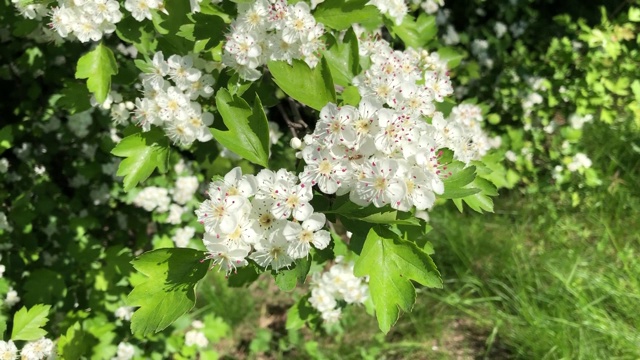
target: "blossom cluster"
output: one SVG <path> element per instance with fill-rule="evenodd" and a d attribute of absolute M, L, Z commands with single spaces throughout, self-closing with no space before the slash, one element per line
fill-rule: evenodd
<path fill-rule="evenodd" d="M 416 6 L 420 6 L 426 13 L 431 14 L 436 13 L 440 7 L 444 6 L 444 0 L 370 0 L 369 3 L 377 8 L 381 13 L 393 18 L 396 25 L 400 25 L 402 22 L 404 17 L 409 11 L 409 5 Z"/>
<path fill-rule="evenodd" d="M 199 186 L 197 177 L 193 176 L 180 176 L 177 179 L 173 188 L 169 189 L 163 187 L 153 186 L 146 187 L 136 194 L 133 200 L 133 204 L 150 212 L 154 211 L 158 213 L 169 213 L 165 221 L 167 223 L 176 225 L 181 223 L 181 218 L 186 209 L 185 205 L 192 199 Z M 195 230 L 187 227 L 180 232 L 180 234 L 176 234 L 176 243 L 182 245 L 181 247 L 185 247 Z"/>
<path fill-rule="evenodd" d="M 313 275 L 311 283 L 311 295 L 309 299 L 310 304 L 321 313 L 322 319 L 329 324 L 337 322 L 340 318 L 341 314 L 341 307 L 337 306 L 339 301 L 343 301 L 349 304 L 361 304 L 365 302 L 369 295 L 369 291 L 366 278 L 359 278 L 354 275 L 353 270 L 354 266 L 353 262 L 348 263 L 344 263 L 343 257 L 336 257 L 336 262 L 328 271 L 321 274 L 317 273 Z"/>
<path fill-rule="evenodd" d="M 440 59 L 438 53 L 430 53 L 425 50 L 415 50 L 411 48 L 404 51 L 394 50 L 387 41 L 375 39 L 364 39 L 359 55 L 371 57 L 371 66 L 362 74 L 355 77 L 353 81 L 362 96 L 373 96 L 380 102 L 407 115 L 412 116 L 422 115 L 430 117 L 435 113 L 435 102 L 442 102 L 445 97 L 453 94 L 453 89 L 448 75 L 447 62 Z"/>
<path fill-rule="evenodd" d="M 124 100 L 122 95 L 116 91 L 111 90 L 104 102 L 98 103 L 93 95 L 90 100 L 92 106 L 97 107 L 103 110 L 109 110 L 109 113 L 112 120 L 116 125 L 127 125 L 129 120 L 131 111 L 133 110 L 135 106 L 133 102 Z"/>
<path fill-rule="evenodd" d="M 165 61 L 163 52 L 157 52 L 154 56 L 151 67 L 142 75 L 143 93 L 144 97 L 136 99 L 134 114 L 134 120 L 142 127 L 143 131 L 149 131 L 152 125 L 163 127 L 168 137 L 176 144 L 188 146 L 197 140 L 203 142 L 209 141 L 212 137 L 208 127 L 213 121 L 213 114 L 203 110 L 201 105 L 196 101 L 200 98 L 210 98 L 213 94 L 214 77 L 209 74 L 204 74 L 201 70 L 207 65 L 190 55 L 183 56 L 172 55 Z"/>
<path fill-rule="evenodd" d="M 369 69 L 353 80 L 363 98 L 357 108 L 349 105 L 340 107 L 330 103 L 322 109 L 313 134 L 306 136 L 298 156 L 307 163 L 299 179 L 318 186 L 322 193 L 343 195 L 348 193 L 351 201 L 363 207 L 373 203 L 377 208 L 387 205 L 406 212 L 415 206 L 417 210 L 427 210 L 434 204 L 436 195 L 444 192 L 443 178 L 449 175 L 446 165 L 440 162 L 443 147 L 452 150 L 456 159 L 466 163 L 481 158 L 490 147 L 495 147 L 481 129 L 482 113 L 478 106 L 466 104 L 454 108 L 447 121 L 435 105 L 453 92 L 446 65 L 437 55 L 411 49 L 403 51 L 393 50 L 387 42 L 379 40 L 364 41 L 361 56 L 371 55 L 372 64 Z M 424 120 L 430 118 L 430 123 Z"/>
<path fill-rule="evenodd" d="M 19 352 L 13 341 L 4 342 L 0 340 L 0 359 L 8 359 L 12 360 L 18 358 L 18 353 L 20 354 L 20 358 L 24 360 L 37 360 L 50 358 L 54 353 L 54 344 L 52 340 L 46 338 L 42 338 L 38 340 L 26 343 Z"/>
<path fill-rule="evenodd" d="M 213 266 L 218 265 L 229 273 L 248 264 L 248 258 L 254 261 L 260 266 L 276 270 L 290 266 L 296 259 L 307 257 L 312 246 L 322 250 L 329 244 L 330 238 L 328 231 L 322 229 L 327 221 L 323 213 L 315 213 L 310 201 L 313 195 L 311 183 L 299 182 L 296 175 L 283 169 L 276 172 L 264 168 L 256 175 L 242 175 L 240 168 L 235 168 L 222 179 L 214 181 L 209 185 L 208 197 L 196 211 L 197 218 L 204 226 L 205 232 L 203 241 L 209 253 L 208 258 L 213 260 Z"/>
<path fill-rule="evenodd" d="M 81 42 L 96 41 L 102 39 L 103 35 L 113 33 L 116 29 L 115 24 L 121 21 L 123 15 L 120 9 L 119 1 L 113 0 L 86 0 L 82 1 L 72 0 L 59 0 L 58 5 L 51 10 L 50 27 L 56 31 L 62 38 L 75 37 Z"/>
<path fill-rule="evenodd" d="M 482 110 L 479 106 L 472 104 L 461 104 L 453 108 L 446 124 L 448 131 L 452 133 L 451 137 L 458 137 L 459 141 L 453 141 L 449 146 L 458 160 L 468 163 L 473 160 L 480 160 L 490 149 L 500 147 L 502 139 L 498 136 L 494 138 L 489 138 L 482 128 L 483 117 Z M 439 121 L 435 115 L 431 123 Z"/>
<path fill-rule="evenodd" d="M 271 60 L 283 60 L 291 63 L 293 59 L 302 59 L 312 68 L 316 66 L 320 58 L 319 51 L 325 47 L 321 37 L 324 33 L 324 26 L 316 22 L 305 2 L 299 2 L 294 5 L 288 5 L 285 0 L 258 0 L 249 5 L 245 4 L 238 4 L 238 18 L 231 23 L 232 32 L 228 34 L 223 53 L 223 63 L 237 71 L 241 78 L 252 81 L 257 80 L 262 74 L 256 69 Z"/>
<path fill-rule="evenodd" d="M 185 333 L 185 346 L 195 346 L 199 348 L 205 348 L 209 345 L 209 341 L 203 331 L 201 331 L 205 326 L 203 322 L 198 320 L 192 321 L 191 327 L 193 328 Z"/>
<path fill-rule="evenodd" d="M 133 18 L 138 21 L 142 21 L 145 19 L 152 20 L 152 14 L 151 10 L 157 10 L 162 11 L 166 13 L 166 9 L 164 7 L 164 0 L 125 0 L 124 6 L 127 10 L 131 12 Z"/>

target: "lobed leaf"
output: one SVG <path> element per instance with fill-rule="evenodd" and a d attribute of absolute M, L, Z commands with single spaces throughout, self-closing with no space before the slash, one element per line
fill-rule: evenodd
<path fill-rule="evenodd" d="M 126 137 L 119 142 L 111 152 L 113 155 L 126 158 L 120 163 L 116 176 L 124 176 L 123 182 L 125 191 L 129 191 L 139 183 L 147 179 L 157 167 L 162 173 L 166 171 L 169 154 L 169 144 L 167 139 L 163 132 L 157 128 L 153 128 L 152 131 L 132 134 Z"/>
<path fill-rule="evenodd" d="M 437 33 L 437 26 L 435 16 L 431 16 L 424 13 L 421 13 L 416 20 L 410 15 L 405 16 L 402 23 L 399 26 L 386 18 L 385 23 L 394 37 L 400 38 L 404 42 L 407 47 L 420 48 L 425 47 L 427 43 L 433 39 Z"/>
<path fill-rule="evenodd" d="M 75 76 L 76 79 L 87 79 L 87 86 L 89 91 L 93 93 L 98 103 L 101 103 L 105 101 L 109 93 L 111 85 L 111 77 L 118 73 L 118 67 L 113 52 L 107 47 L 100 43 L 95 49 L 84 55 L 78 61 Z"/>
<path fill-rule="evenodd" d="M 399 317 L 399 310 L 407 312 L 411 310 L 415 302 L 416 293 L 412 280 L 427 287 L 442 288 L 442 282 L 440 275 L 430 256 L 423 250 L 417 247 L 414 243 L 401 239 L 394 233 L 377 225 L 369 230 L 361 254 L 355 264 L 354 275 L 359 277 L 369 276 L 369 287 L 380 329 L 386 334 Z"/>
<path fill-rule="evenodd" d="M 253 108 L 243 99 L 239 96 L 230 94 L 228 90 L 224 89 L 220 89 L 216 95 L 216 105 L 225 125 L 228 130 L 212 129 L 211 131 L 215 139 L 233 152 L 254 163 L 264 167 L 268 167 L 269 151 L 269 136 L 268 123 L 260 99 L 256 96 Z"/>
<path fill-rule="evenodd" d="M 327 0 L 318 5 L 313 15 L 317 21 L 327 26 L 336 30 L 344 30 L 348 28 L 354 23 L 358 23 L 368 28 L 376 28 L 380 26 L 382 22 L 380 13 L 376 7 L 369 4 L 369 0 Z"/>
<path fill-rule="evenodd" d="M 324 57 L 315 68 L 311 69 L 304 61 L 294 59 L 291 65 L 284 61 L 269 61 L 268 67 L 277 85 L 288 95 L 294 99 L 314 109 L 319 110 L 323 108 L 327 103 L 336 103 L 336 96 L 332 77 L 327 61 Z"/>
<path fill-rule="evenodd" d="M 323 53 L 331 72 L 332 77 L 335 83 L 344 87 L 350 85 L 353 79 L 360 71 L 359 59 L 358 40 L 356 35 L 351 27 L 344 36 L 343 41 L 338 41 L 330 34 L 327 35 L 327 49 Z"/>
<path fill-rule="evenodd" d="M 193 307 L 195 303 L 195 285 L 206 275 L 209 262 L 202 262 L 205 256 L 203 252 L 185 248 L 156 249 L 143 254 L 132 262 L 135 269 L 147 277 L 145 281 L 137 284 L 127 298 L 127 305 L 139 307 L 132 316 L 131 323 L 131 329 L 133 334 L 144 336 L 159 332 L 167 327 Z"/>
<path fill-rule="evenodd" d="M 49 321 L 47 317 L 51 306 L 39 304 L 28 309 L 23 307 L 15 313 L 13 323 L 13 328 L 11 336 L 11 340 L 16 341 L 16 340 L 31 341 L 40 339 L 47 334 L 47 331 L 41 328 Z"/>

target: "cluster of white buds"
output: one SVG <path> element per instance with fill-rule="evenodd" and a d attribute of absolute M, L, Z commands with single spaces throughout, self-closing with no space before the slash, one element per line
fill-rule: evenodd
<path fill-rule="evenodd" d="M 239 17 L 231 23 L 232 32 L 227 36 L 227 41 L 224 46 L 223 63 L 237 71 L 241 78 L 252 81 L 257 80 L 262 74 L 256 69 L 271 60 L 283 60 L 291 63 L 293 59 L 302 59 L 312 68 L 316 66 L 320 58 L 319 51 L 325 47 L 321 37 L 324 33 L 324 26 L 316 22 L 305 2 L 299 2 L 294 5 L 288 5 L 285 0 L 259 0 L 250 5 L 238 4 Z"/>
<path fill-rule="evenodd" d="M 310 304 L 321 313 L 322 319 L 327 323 L 335 323 L 340 319 L 341 313 L 341 307 L 337 306 L 339 301 L 343 301 L 349 304 L 361 304 L 365 302 L 369 295 L 369 290 L 366 278 L 359 278 L 354 275 L 353 270 L 354 266 L 353 262 L 347 263 L 343 263 L 343 258 L 340 256 L 336 258 L 336 262 L 327 272 L 314 274 L 311 283 L 311 295 L 309 299 Z"/>
<path fill-rule="evenodd" d="M 168 137 L 176 144 L 188 146 L 197 140 L 203 142 L 209 141 L 212 137 L 208 127 L 213 121 L 213 114 L 203 110 L 201 105 L 196 101 L 200 98 L 210 98 L 213 94 L 214 78 L 209 74 L 205 74 L 201 71 L 206 65 L 204 61 L 199 61 L 190 55 L 185 56 L 173 55 L 165 61 L 163 52 L 157 52 L 154 56 L 152 64 L 142 76 L 142 81 L 144 89 L 144 97 L 136 99 L 134 118 L 144 131 L 149 131 L 152 125 L 163 127 Z"/>
<path fill-rule="evenodd" d="M 330 237 L 328 231 L 322 229 L 325 225 L 326 219 L 324 214 L 315 212 L 310 202 L 313 196 L 310 183 L 299 182 L 297 176 L 283 169 L 276 172 L 264 168 L 258 175 L 242 175 L 240 168 L 235 168 L 222 179 L 214 181 L 209 186 L 208 197 L 195 212 L 199 221 L 204 225 L 205 233 L 203 240 L 208 252 L 208 258 L 213 260 L 213 266 L 219 265 L 229 274 L 238 267 L 246 266 L 249 259 L 255 261 L 259 266 L 276 270 L 290 266 L 295 260 L 308 256 L 311 247 L 322 249 L 329 245 Z"/>
<path fill-rule="evenodd" d="M 120 9 L 119 1 L 114 0 L 59 0 L 57 6 L 51 9 L 50 16 L 50 27 L 56 31 L 62 38 L 75 37 L 81 42 L 96 41 L 102 39 L 103 35 L 113 33 L 116 29 L 115 24 L 121 21 L 123 15 Z"/>

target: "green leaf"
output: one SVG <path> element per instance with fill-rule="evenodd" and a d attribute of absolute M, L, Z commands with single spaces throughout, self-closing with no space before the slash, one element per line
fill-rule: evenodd
<path fill-rule="evenodd" d="M 493 201 L 489 196 L 497 196 L 497 190 L 493 184 L 487 180 L 480 177 L 477 177 L 470 186 L 478 190 L 477 192 L 471 195 L 460 198 L 471 208 L 475 211 L 479 213 L 484 213 L 482 211 L 493 212 Z"/>
<path fill-rule="evenodd" d="M 63 359 L 70 360 L 75 360 L 80 359 L 82 355 L 86 354 L 88 344 L 85 340 L 86 333 L 79 322 L 75 322 L 74 325 L 68 328 L 66 334 L 60 338 L 57 345 L 59 353 Z"/>
<path fill-rule="evenodd" d="M 26 305 L 41 303 L 46 303 L 50 304 L 59 299 L 63 299 L 66 296 L 67 288 L 62 275 L 51 270 L 42 268 L 43 269 L 37 269 L 32 272 L 24 284 L 24 291 L 25 289 L 24 300 Z"/>
<path fill-rule="evenodd" d="M 302 258 L 304 259 L 297 260 L 294 268 L 286 270 L 281 270 L 274 274 L 276 283 L 281 290 L 286 291 L 290 291 L 294 290 L 297 284 L 303 284 L 305 281 L 308 273 L 310 269 L 311 262 L 306 258 Z"/>
<path fill-rule="evenodd" d="M 111 85 L 111 76 L 118 73 L 118 67 L 113 52 L 107 47 L 100 43 L 95 49 L 84 55 L 78 61 L 75 76 L 76 79 L 87 79 L 87 86 L 89 91 L 93 93 L 98 103 L 104 102 L 108 95 Z"/>
<path fill-rule="evenodd" d="M 345 87 L 341 95 L 343 101 L 343 105 L 349 105 L 353 106 L 358 107 L 359 104 L 361 100 L 361 97 L 358 88 L 354 86 L 347 86 L 349 87 Z"/>
<path fill-rule="evenodd" d="M 406 15 L 400 25 L 397 25 L 386 18 L 385 23 L 394 37 L 398 37 L 405 42 L 407 47 L 420 48 L 425 47 L 427 43 L 433 39 L 437 33 L 437 25 L 435 20 L 435 16 L 426 15 L 425 13 L 421 13 L 415 21 L 411 15 Z"/>
<path fill-rule="evenodd" d="M 317 318 L 317 311 L 315 308 L 311 307 L 308 301 L 309 296 L 305 296 L 295 303 L 287 312 L 286 329 L 289 330 L 298 330 L 304 327 L 305 323 L 312 321 L 315 318 Z"/>
<path fill-rule="evenodd" d="M 0 154 L 1 154 L 8 149 L 12 148 L 13 136 L 13 130 L 11 126 L 10 125 L 6 125 L 0 129 Z"/>
<path fill-rule="evenodd" d="M 228 33 L 227 25 L 224 20 L 220 16 L 203 14 L 201 13 L 192 14 L 193 21 L 195 22 L 193 32 L 194 40 L 208 40 L 204 48 L 206 50 L 216 47 L 219 43 L 225 39 L 225 34 Z"/>
<path fill-rule="evenodd" d="M 356 35 L 351 27 L 344 36 L 343 41 L 337 41 L 332 35 L 328 34 L 326 43 L 327 49 L 323 53 L 331 70 L 331 74 L 335 83 L 344 87 L 350 85 L 354 77 L 360 72 L 359 59 L 358 40 Z"/>
<path fill-rule="evenodd" d="M 140 306 L 133 315 L 131 321 L 131 329 L 133 334 L 144 336 L 159 332 L 167 327 L 193 307 L 195 303 L 195 286 L 207 273 L 209 262 L 202 262 L 205 256 L 203 252 L 185 248 L 173 248 L 155 250 L 143 254 L 132 262 L 135 269 L 147 277 L 146 281 L 137 284 L 127 298 L 127 305 L 132 306 Z"/>
<path fill-rule="evenodd" d="M 277 85 L 288 95 L 300 102 L 314 109 L 319 110 L 328 103 L 336 103 L 336 98 L 334 86 L 330 70 L 326 60 L 323 58 L 315 68 L 311 69 L 304 61 L 298 60 L 293 60 L 293 64 L 291 65 L 284 61 L 269 61 L 268 67 Z"/>
<path fill-rule="evenodd" d="M 31 341 L 39 339 L 47 334 L 47 331 L 41 328 L 49 321 L 47 317 L 51 306 L 47 305 L 37 304 L 27 311 L 27 307 L 23 307 L 18 311 L 14 315 L 12 335 L 10 339 L 14 341 L 18 340 Z"/>
<path fill-rule="evenodd" d="M 215 139 L 233 152 L 254 163 L 264 167 L 268 167 L 269 149 L 269 136 L 268 123 L 262 105 L 257 95 L 252 109 L 246 101 L 239 96 L 230 94 L 226 89 L 220 89 L 216 95 L 216 105 L 222 117 L 227 130 L 212 129 L 211 131 Z"/>
<path fill-rule="evenodd" d="M 56 104 L 65 109 L 71 114 L 79 113 L 91 108 L 89 93 L 87 87 L 77 82 L 67 82 L 64 88 L 61 92 L 62 97 L 58 101 Z"/>
<path fill-rule="evenodd" d="M 126 158 L 121 163 L 117 172 L 117 176 L 124 176 L 124 190 L 129 191 L 139 183 L 147 179 L 155 169 L 157 167 L 161 172 L 165 172 L 167 167 L 169 152 L 169 147 L 168 140 L 163 131 L 157 128 L 154 128 L 148 132 L 136 133 L 128 136 L 121 140 L 111 152 L 113 155 Z"/>
<path fill-rule="evenodd" d="M 443 181 L 444 185 L 444 192 L 440 197 L 447 199 L 461 198 L 467 196 L 472 195 L 480 191 L 479 189 L 465 188 L 468 184 L 472 183 L 476 177 L 476 170 L 475 166 L 470 166 L 463 169 L 459 169 L 464 165 L 458 162 L 454 162 L 448 166 L 448 170 L 452 172 L 452 175 L 447 178 Z"/>
<path fill-rule="evenodd" d="M 458 66 L 461 62 L 465 55 L 459 51 L 449 47 L 442 47 L 437 52 L 439 55 L 441 60 L 447 61 L 447 65 L 448 69 L 452 69 Z"/>
<path fill-rule="evenodd" d="M 318 5 L 313 15 L 317 21 L 327 26 L 336 30 L 344 30 L 348 28 L 354 23 L 358 23 L 368 28 L 376 28 L 382 23 L 380 14 L 377 8 L 372 5 L 368 5 L 368 0 L 327 0 Z"/>
<path fill-rule="evenodd" d="M 352 202 L 348 198 L 348 196 L 343 196 L 336 198 L 330 211 L 323 211 L 327 214 L 337 214 L 349 219 L 362 221 L 375 224 L 381 224 L 388 225 L 392 224 L 411 225 L 419 225 L 418 220 L 409 213 L 395 210 L 388 205 L 380 208 L 375 207 L 372 203 L 368 207 L 363 207 Z"/>
<path fill-rule="evenodd" d="M 357 277 L 370 276 L 369 287 L 380 329 L 386 334 L 398 319 L 400 309 L 406 312 L 410 312 L 415 302 L 416 295 L 412 280 L 427 287 L 442 288 L 442 281 L 438 271 L 430 256 L 411 242 L 400 239 L 395 233 L 377 226 L 369 230 L 362 252 L 355 264 L 354 273 Z"/>
<path fill-rule="evenodd" d="M 630 7 L 628 13 L 629 21 L 638 22 L 640 22 L 640 8 L 634 7 Z"/>
<path fill-rule="evenodd" d="M 149 55 L 154 51 L 157 44 L 157 41 L 155 37 L 155 30 L 152 23 L 147 21 L 141 22 L 137 21 L 132 16 L 127 15 L 117 24 L 116 33 L 120 39 L 135 46 L 138 51 L 144 55 Z"/>

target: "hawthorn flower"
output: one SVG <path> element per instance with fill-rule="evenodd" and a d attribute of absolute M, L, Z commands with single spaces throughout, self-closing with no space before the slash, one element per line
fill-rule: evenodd
<path fill-rule="evenodd" d="M 10 340 L 7 342 L 0 340 L 0 359 L 5 359 L 10 360 L 17 359 L 18 355 L 18 350 L 14 343 Z"/>
<path fill-rule="evenodd" d="M 128 343 L 124 342 L 120 342 L 118 345 L 117 350 L 116 357 L 112 358 L 112 360 L 129 360 L 133 358 L 135 354 L 135 350 L 134 346 Z"/>
<path fill-rule="evenodd" d="M 20 302 L 21 298 L 18 296 L 17 291 L 16 291 L 11 287 L 9 287 L 9 290 L 6 295 L 4 302 L 7 307 L 12 307 L 19 302 Z"/>
<path fill-rule="evenodd" d="M 371 202 L 377 207 L 381 207 L 387 204 L 394 203 L 402 199 L 406 191 L 404 185 L 400 180 L 398 176 L 399 164 L 397 161 L 389 159 L 378 160 L 374 158 L 363 164 L 363 178 L 357 183 L 355 191 L 350 193 L 350 198 L 354 203 L 365 206 Z"/>
<path fill-rule="evenodd" d="M 172 191 L 172 199 L 178 204 L 183 205 L 192 199 L 199 186 L 198 178 L 194 176 L 181 176 L 176 180 L 175 185 Z"/>
<path fill-rule="evenodd" d="M 213 114 L 203 110 L 202 106 L 197 101 L 200 97 L 207 98 L 212 97 L 214 80 L 210 74 L 204 74 L 197 66 L 206 67 L 206 64 L 190 55 L 184 56 L 173 55 L 165 62 L 163 52 L 157 52 L 147 70 L 142 76 L 143 93 L 145 97 L 136 99 L 133 118 L 144 131 L 149 131 L 152 125 L 161 126 L 172 142 L 181 146 L 189 146 L 195 141 L 206 142 L 213 138 L 208 126 L 213 123 Z"/>
<path fill-rule="evenodd" d="M 248 5 L 242 4 L 238 6 L 238 16 L 231 24 L 231 31 L 227 36 L 222 57 L 223 64 L 235 70 L 242 79 L 253 81 L 261 77 L 261 73 L 257 68 L 265 64 L 270 60 L 282 60 L 291 63 L 293 59 L 302 59 L 311 67 L 315 67 L 319 60 L 319 52 L 325 46 L 321 38 L 324 33 L 324 27 L 315 21 L 307 4 L 303 2 L 299 2 L 294 5 L 289 5 L 283 0 L 260 0 Z"/>
<path fill-rule="evenodd" d="M 205 200 L 196 212 L 198 219 L 204 226 L 207 232 L 215 233 L 217 229 L 225 233 L 228 233 L 234 230 L 238 223 L 238 214 L 245 205 L 247 200 L 244 197 L 236 195 L 226 196 L 217 192 L 216 194 L 210 194 L 210 199 Z"/>
<path fill-rule="evenodd" d="M 136 206 L 141 207 L 150 212 L 154 210 L 161 213 L 168 211 L 171 200 L 167 189 L 153 186 L 145 188 L 139 192 L 133 200 L 133 204 Z"/>
<path fill-rule="evenodd" d="M 52 340 L 45 338 L 38 339 L 40 340 L 27 343 L 20 351 L 21 359 L 26 360 L 36 360 L 48 358 L 52 355 L 54 348 L 54 344 Z"/>
<path fill-rule="evenodd" d="M 299 221 L 305 221 L 313 212 L 313 208 L 309 202 L 313 196 L 311 189 L 312 188 L 304 183 L 294 186 L 290 183 L 286 181 L 278 181 L 275 185 L 275 200 L 272 207 L 272 214 L 278 219 L 283 219 L 292 216 Z"/>
<path fill-rule="evenodd" d="M 325 214 L 320 213 L 315 213 L 301 224 L 294 222 L 288 222 L 283 230 L 283 235 L 291 244 L 288 250 L 288 255 L 295 259 L 306 257 L 308 255 L 312 245 L 319 249 L 323 249 L 330 243 L 330 236 L 329 232 L 325 230 L 320 230 L 324 227 L 326 220 Z"/>
<path fill-rule="evenodd" d="M 317 185 L 323 193 L 330 194 L 336 193 L 348 170 L 342 161 L 333 157 L 328 150 L 323 150 L 319 151 L 316 149 L 308 147 L 303 152 L 303 157 L 307 164 L 300 176 L 300 180 L 305 183 L 309 183 L 312 185 Z"/>
<path fill-rule="evenodd" d="M 185 346 L 196 346 L 199 348 L 204 348 L 208 346 L 209 342 L 204 333 L 196 329 L 192 329 L 185 333 Z"/>
<path fill-rule="evenodd" d="M 282 229 L 281 227 L 271 233 L 268 237 L 263 239 L 254 245 L 255 250 L 249 257 L 259 265 L 265 268 L 270 267 L 274 270 L 278 270 L 285 267 L 289 267 L 293 262 L 295 260 L 288 255 L 288 251 L 289 243 L 286 237 L 282 233 Z"/>
<path fill-rule="evenodd" d="M 245 258 L 249 255 L 250 247 L 248 246 L 240 246 L 232 247 L 218 241 L 218 239 L 205 232 L 203 241 L 209 254 L 206 258 L 213 260 L 213 264 L 212 267 L 219 266 L 219 270 L 224 268 L 228 275 L 239 267 L 245 266 L 248 264 Z"/>
<path fill-rule="evenodd" d="M 314 133 L 319 142 L 326 144 L 343 144 L 347 146 L 352 145 L 356 138 L 356 134 L 352 123 L 359 118 L 358 110 L 351 106 L 345 106 L 340 108 L 331 103 L 321 109 L 320 116 L 322 120 L 318 124 Z"/>
<path fill-rule="evenodd" d="M 343 301 L 349 304 L 362 304 L 368 299 L 369 291 L 366 278 L 359 278 L 354 276 L 353 271 L 354 266 L 352 262 L 344 263 L 343 257 L 337 257 L 336 262 L 328 271 L 321 274 L 317 273 L 313 275 L 311 283 L 311 295 L 309 299 L 309 303 L 320 312 L 322 318 L 325 322 L 330 324 L 339 321 L 341 314 L 341 309 L 338 305 L 338 301 Z"/>
<path fill-rule="evenodd" d="M 195 228 L 187 226 L 183 228 L 178 228 L 175 233 L 172 237 L 173 242 L 174 242 L 176 247 L 183 248 L 188 247 L 190 240 L 194 237 L 195 233 Z"/>

